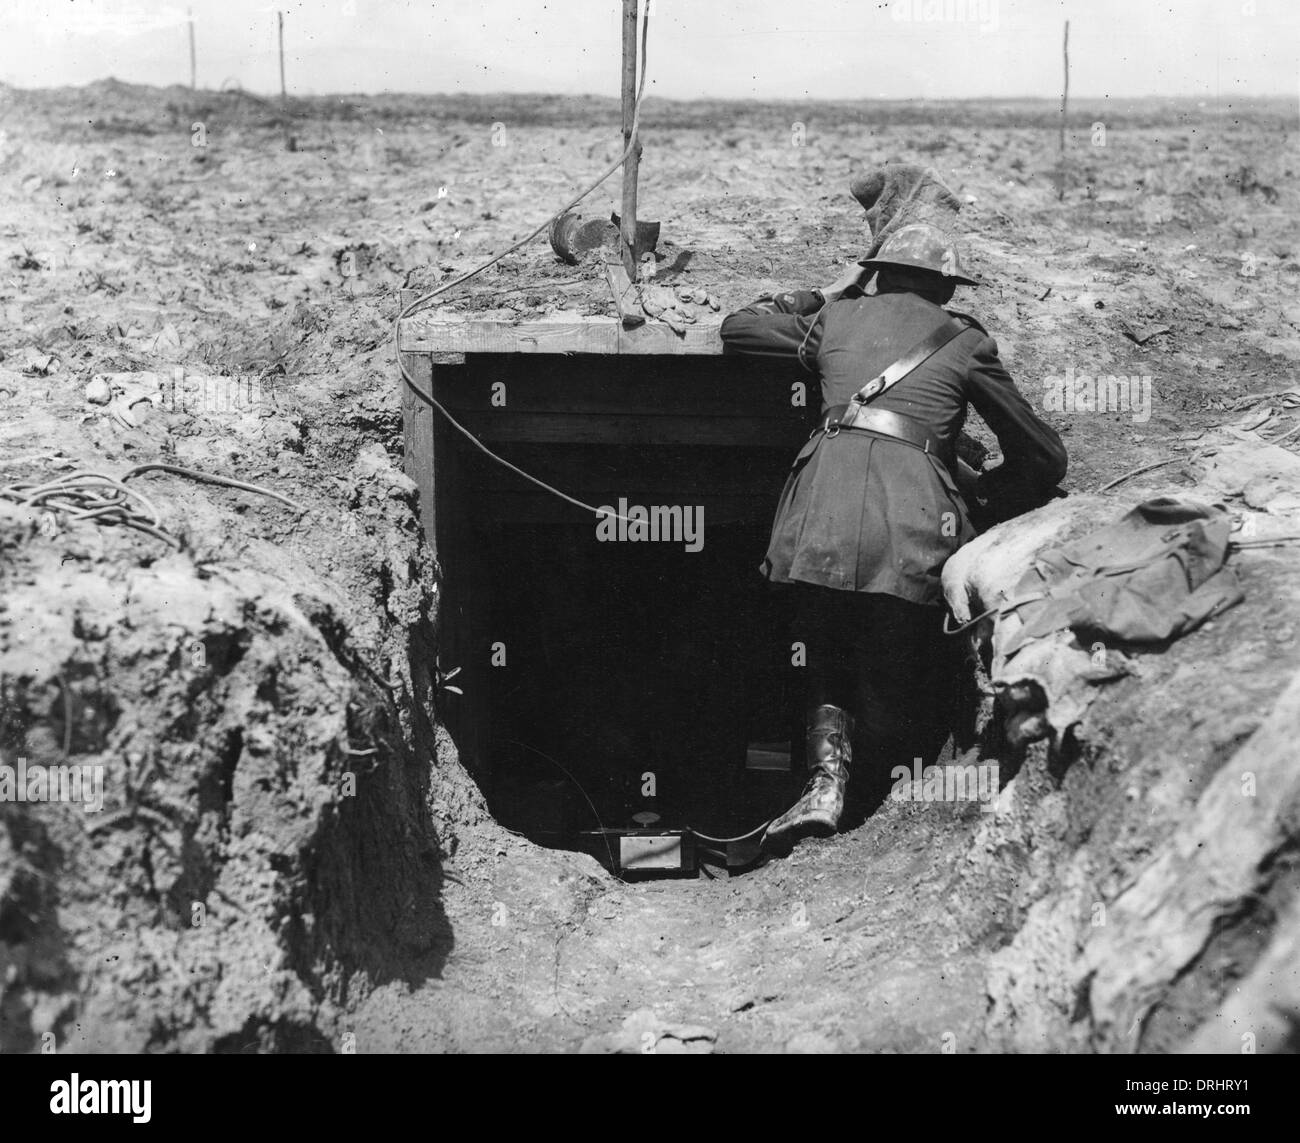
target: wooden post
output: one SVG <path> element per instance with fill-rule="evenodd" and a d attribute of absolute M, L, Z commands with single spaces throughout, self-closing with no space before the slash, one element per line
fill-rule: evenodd
<path fill-rule="evenodd" d="M 434 476 L 434 450 L 435 411 L 413 394 L 403 381 L 402 387 L 403 442 L 404 446 L 404 472 L 417 484 L 420 520 L 425 534 L 426 542 L 436 559 L 438 554 L 437 541 L 437 521 Z M 434 375 L 433 356 L 427 353 L 403 354 L 403 362 L 413 378 L 426 392 L 432 392 Z"/>
<path fill-rule="evenodd" d="M 624 147 L 628 147 L 632 140 L 637 88 L 637 44 L 638 0 L 623 0 L 622 45 L 622 102 Z M 637 269 L 635 247 L 637 208 L 637 179 L 641 148 L 638 142 L 627 156 L 623 165 L 621 228 L 622 263 L 631 281 L 635 282 Z"/>
<path fill-rule="evenodd" d="M 196 90 L 196 60 L 195 31 L 193 18 L 191 9 L 188 15 L 188 30 L 191 84 L 191 89 Z"/>
<path fill-rule="evenodd" d="M 281 105 L 283 109 L 287 102 L 287 96 L 285 80 L 284 51 L 283 24 L 284 24 L 282 11 L 277 11 L 279 51 L 279 60 L 281 91 Z"/>
<path fill-rule="evenodd" d="M 1058 178 L 1058 201 L 1063 200 L 1066 186 L 1066 153 L 1065 149 L 1069 75 L 1069 60 L 1068 47 L 1069 21 L 1066 19 L 1064 27 L 1063 52 L 1064 76 L 1060 123 Z"/>

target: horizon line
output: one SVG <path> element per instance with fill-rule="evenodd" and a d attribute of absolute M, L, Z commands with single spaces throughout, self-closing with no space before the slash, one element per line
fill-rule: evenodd
<path fill-rule="evenodd" d="M 805 96 L 801 97 L 719 96 L 704 95 L 687 97 L 646 94 L 645 103 L 803 104 L 808 103 L 838 104 L 995 103 L 1060 103 L 1060 95 L 972 95 L 939 97 L 917 96 Z M 392 97 L 490 99 L 508 98 L 601 100 L 617 105 L 620 97 L 595 92 L 497 91 L 423 91 L 404 89 L 380 89 L 368 91 L 336 91 L 289 93 L 288 99 L 331 99 Z M 114 83 L 122 86 L 163 92 L 178 90 L 188 93 L 220 95 L 241 93 L 271 100 L 278 99 L 278 92 L 272 90 L 264 92 L 227 80 L 217 87 L 191 87 L 185 83 L 157 84 L 126 80 L 110 75 L 82 83 L 51 86 L 25 85 L 0 79 L 0 87 L 35 93 L 78 92 L 100 84 Z M 1071 96 L 1071 102 L 1102 100 L 1124 101 L 1155 100 L 1173 102 L 1193 102 L 1199 105 L 1219 104 L 1223 97 L 1200 93 L 1118 95 L 1081 93 Z M 1300 104 L 1293 93 L 1277 94 L 1241 93 L 1222 105 L 1231 106 L 1231 101 L 1274 102 L 1292 102 L 1300 115 Z"/>

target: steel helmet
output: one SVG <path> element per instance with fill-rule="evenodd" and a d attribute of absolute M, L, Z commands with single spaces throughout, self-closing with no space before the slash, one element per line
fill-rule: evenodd
<path fill-rule="evenodd" d="M 938 227 L 920 223 L 903 226 L 888 236 L 874 256 L 860 261 L 859 265 L 874 271 L 891 267 L 896 267 L 933 272 L 959 284 L 977 286 L 978 282 L 964 275 L 958 251 L 955 244 Z"/>

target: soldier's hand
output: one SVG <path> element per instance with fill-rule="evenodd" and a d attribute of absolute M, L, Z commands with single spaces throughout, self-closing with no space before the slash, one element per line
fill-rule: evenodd
<path fill-rule="evenodd" d="M 837 301 L 850 288 L 859 287 L 870 271 L 855 262 L 850 265 L 832 285 L 820 289 L 827 302 Z"/>

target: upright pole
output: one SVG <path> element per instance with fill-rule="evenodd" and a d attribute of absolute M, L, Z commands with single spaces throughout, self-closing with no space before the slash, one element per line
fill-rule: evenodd
<path fill-rule="evenodd" d="M 638 0 L 623 0 L 622 43 L 622 94 L 623 134 L 625 150 L 631 143 L 636 100 Z M 622 262 L 630 280 L 635 282 L 637 269 L 635 247 L 637 207 L 637 180 L 641 147 L 638 141 L 625 160 L 623 166 L 621 225 Z"/>
<path fill-rule="evenodd" d="M 1058 200 L 1063 200 L 1065 192 L 1066 178 L 1066 158 L 1065 147 L 1069 76 L 1069 58 L 1068 47 L 1069 23 L 1067 19 L 1064 26 L 1063 57 L 1064 75 L 1060 122 L 1058 186 Z"/>
<path fill-rule="evenodd" d="M 282 108 L 287 104 L 287 98 L 285 80 L 283 22 L 283 12 L 277 10 L 279 50 L 279 59 L 281 94 L 281 102 Z"/>
<path fill-rule="evenodd" d="M 191 83 L 191 89 L 196 90 L 196 62 L 195 31 L 193 18 L 191 9 L 188 14 L 188 30 L 190 63 Z"/>

